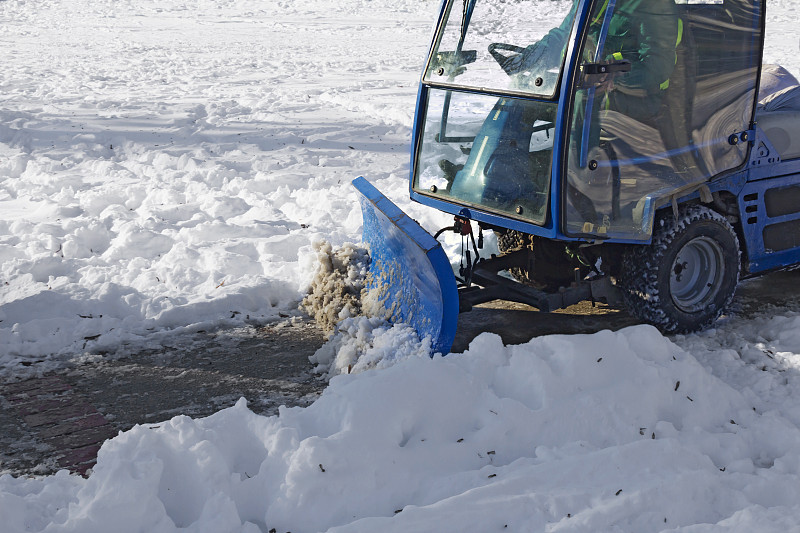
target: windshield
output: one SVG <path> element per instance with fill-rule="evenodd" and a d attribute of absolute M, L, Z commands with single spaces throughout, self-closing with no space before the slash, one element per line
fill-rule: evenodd
<path fill-rule="evenodd" d="M 415 167 L 414 190 L 447 201 L 474 206 L 509 217 L 541 225 L 546 221 L 549 193 L 556 103 L 443 90 L 431 88 L 426 105 L 427 113 Z"/>
<path fill-rule="evenodd" d="M 561 73 L 567 43 L 573 24 L 578 0 L 450 0 L 446 8 L 444 22 L 440 25 L 431 57 L 424 76 L 424 81 L 430 83 L 552 97 L 556 90 Z"/>

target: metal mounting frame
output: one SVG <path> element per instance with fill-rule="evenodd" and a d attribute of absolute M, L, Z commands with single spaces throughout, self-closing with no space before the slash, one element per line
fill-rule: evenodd
<path fill-rule="evenodd" d="M 515 281 L 499 275 L 500 271 L 515 268 L 525 268 L 530 263 L 532 251 L 525 249 L 502 255 L 480 260 L 473 269 L 471 279 L 473 283 L 469 287 L 463 286 L 459 288 L 459 312 L 468 312 L 476 305 L 495 300 L 504 300 L 526 304 L 536 308 L 541 312 L 548 312 L 565 308 L 585 300 L 602 301 L 611 305 L 618 305 L 622 302 L 619 291 L 608 276 L 601 276 L 594 279 L 574 281 L 569 287 L 562 287 L 556 292 L 547 292 Z"/>

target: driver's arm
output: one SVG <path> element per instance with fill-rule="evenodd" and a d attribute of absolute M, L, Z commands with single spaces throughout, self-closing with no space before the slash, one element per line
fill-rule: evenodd
<path fill-rule="evenodd" d="M 676 61 L 676 47 L 678 36 L 678 17 L 673 0 L 633 0 L 633 7 L 629 13 L 630 30 L 638 33 L 638 50 L 630 52 L 637 57 L 623 57 L 632 61 L 633 67 L 631 71 L 617 80 L 620 85 L 645 89 L 649 93 L 658 92 L 659 88 L 672 74 Z"/>
<path fill-rule="evenodd" d="M 532 53 L 535 49 L 541 59 L 536 62 L 541 64 L 546 68 L 550 68 L 560 66 L 572 27 L 578 3 L 574 2 L 573 6 L 560 25 L 552 29 L 536 43 L 529 45 L 526 49 L 526 53 Z"/>

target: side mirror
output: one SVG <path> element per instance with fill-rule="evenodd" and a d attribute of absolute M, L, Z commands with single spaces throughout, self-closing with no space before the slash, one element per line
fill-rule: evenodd
<path fill-rule="evenodd" d="M 438 51 L 432 61 L 431 72 L 437 75 L 452 78 L 462 73 L 465 65 L 475 62 L 477 58 L 477 50 L 468 50 L 466 51 L 459 50 L 455 51 Z"/>

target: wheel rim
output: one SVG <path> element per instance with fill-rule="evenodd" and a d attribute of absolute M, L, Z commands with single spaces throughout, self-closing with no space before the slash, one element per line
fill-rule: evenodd
<path fill-rule="evenodd" d="M 684 245 L 679 251 L 671 267 L 670 276 L 670 290 L 673 301 L 678 308 L 685 312 L 694 312 L 702 310 L 713 302 L 719 292 L 724 276 L 725 265 L 723 252 L 721 246 L 713 239 L 704 236 L 695 238 Z"/>

